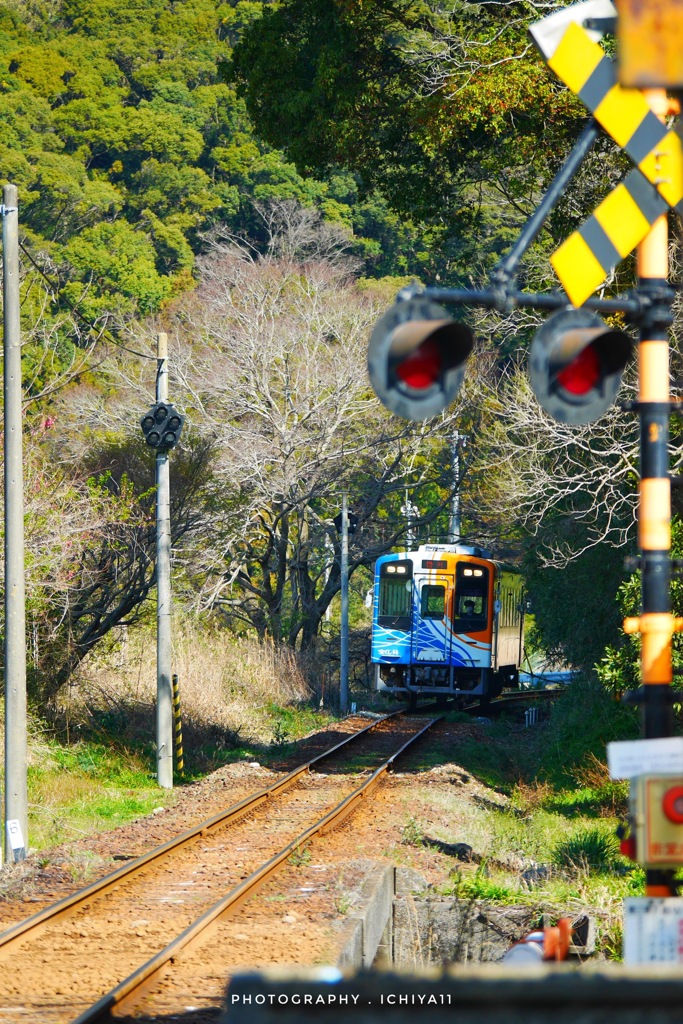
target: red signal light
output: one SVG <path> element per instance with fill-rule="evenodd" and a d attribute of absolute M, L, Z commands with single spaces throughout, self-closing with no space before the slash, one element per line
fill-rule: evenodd
<path fill-rule="evenodd" d="M 401 295 L 374 327 L 368 349 L 368 371 L 374 392 L 389 411 L 411 421 L 420 421 L 438 414 L 455 398 L 462 382 L 465 362 L 473 347 L 473 336 L 469 327 L 452 319 L 443 307 L 422 298 Z"/>
<path fill-rule="evenodd" d="M 626 333 L 611 327 L 589 310 L 568 308 L 556 312 L 544 322 L 535 335 L 530 348 L 529 363 L 532 388 L 541 406 L 558 421 L 573 425 L 587 424 L 599 419 L 616 399 L 623 373 L 631 353 L 632 341 Z"/>
<path fill-rule="evenodd" d="M 439 347 L 432 339 L 428 339 L 396 367 L 396 375 L 411 388 L 420 389 L 428 388 L 438 381 L 442 368 L 442 359 Z"/>
<path fill-rule="evenodd" d="M 663 800 L 663 808 L 665 815 L 669 821 L 678 824 L 683 824 L 683 786 L 678 785 L 671 788 L 665 793 Z"/>
<path fill-rule="evenodd" d="M 557 374 L 557 382 L 569 393 L 577 395 L 585 395 L 599 383 L 601 378 L 601 363 L 598 353 L 592 345 L 580 351 L 576 358 Z"/>

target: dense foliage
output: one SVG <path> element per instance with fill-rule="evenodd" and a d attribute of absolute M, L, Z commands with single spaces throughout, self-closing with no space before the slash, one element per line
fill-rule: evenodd
<path fill-rule="evenodd" d="M 260 136 L 285 151 L 302 173 L 322 174 L 339 165 L 355 172 L 365 190 L 378 188 L 396 210 L 427 221 L 443 235 L 447 256 L 445 270 L 466 280 L 487 265 L 486 252 L 498 257 L 511 240 L 511 224 L 534 206 L 534 196 L 556 170 L 586 112 L 552 77 L 526 37 L 526 26 L 539 13 L 527 0 L 515 0 L 493 5 L 458 0 L 447 4 L 433 0 L 286 0 L 264 7 L 263 17 L 247 26 L 226 69 L 228 80 L 237 82 Z"/>
<path fill-rule="evenodd" d="M 38 0 L 34 3 L 0 4 L 0 113 L 4 128 L 0 144 L 3 174 L 19 187 L 26 244 L 50 280 L 51 297 L 67 307 L 76 306 L 88 322 L 101 317 L 113 322 L 128 314 L 157 312 L 166 300 L 192 286 L 194 262 L 205 232 L 220 222 L 259 241 L 264 232 L 252 204 L 287 199 L 318 208 L 326 218 L 355 233 L 355 247 L 371 271 L 420 270 L 426 248 L 415 229 L 401 224 L 378 195 L 359 202 L 357 181 L 347 172 L 328 175 L 325 180 L 303 179 L 281 154 L 255 137 L 243 103 L 219 75 L 218 65 L 229 58 L 232 44 L 261 11 L 262 3 L 201 0 L 130 3 L 126 0 Z"/>
<path fill-rule="evenodd" d="M 632 542 L 637 460 L 636 432 L 610 413 L 598 426 L 574 431 L 550 424 L 530 393 L 522 353 L 540 320 L 535 314 L 468 311 L 478 341 L 463 391 L 447 415 L 409 427 L 386 415 L 370 392 L 364 369 L 365 340 L 372 323 L 410 277 L 453 284 L 483 282 L 509 247 L 585 122 L 585 110 L 546 69 L 525 34 L 538 9 L 528 0 L 483 4 L 460 0 L 148 0 L 8 0 L 0 5 L 0 149 L 4 178 L 18 184 L 20 197 L 28 507 L 27 554 L 32 673 L 50 697 L 79 662 L 112 628 L 136 620 L 154 583 L 153 460 L 138 436 L 138 417 L 154 393 L 153 335 L 162 327 L 172 338 L 172 393 L 188 412 L 188 427 L 173 460 L 175 587 L 187 606 L 299 648 L 314 646 L 339 585 L 338 539 L 333 523 L 344 489 L 361 520 L 350 561 L 360 580 L 379 552 L 400 542 L 408 527 L 402 507 L 416 505 L 418 539 L 445 535 L 452 488 L 459 484 L 464 531 L 505 558 L 526 558 L 535 605 L 537 642 L 551 655 L 590 668 L 619 637 L 616 601 L 624 547 Z M 547 255 L 620 176 L 623 159 L 602 139 L 520 267 L 519 284 L 540 290 L 554 286 Z M 451 462 L 455 431 L 467 438 L 456 483 Z M 619 289 L 633 269 L 627 260 L 607 284 Z M 580 594 L 571 617 L 561 596 L 570 585 Z"/>

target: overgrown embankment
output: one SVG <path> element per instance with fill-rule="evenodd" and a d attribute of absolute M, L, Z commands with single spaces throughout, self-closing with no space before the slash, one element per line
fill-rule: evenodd
<path fill-rule="evenodd" d="M 553 917 L 569 910 L 588 909 L 598 920 L 600 948 L 605 955 L 619 955 L 621 900 L 642 890 L 642 871 L 620 856 L 614 828 L 626 811 L 627 785 L 609 780 L 605 764 L 605 746 L 609 740 L 639 735 L 636 715 L 593 685 L 579 681 L 542 708 L 538 727 L 525 728 L 523 710 L 512 711 L 494 721 L 447 711 L 441 732 L 402 764 L 381 805 L 382 833 L 381 850 L 369 840 L 363 856 L 380 857 L 427 872 L 438 895 L 539 908 Z M 174 662 L 182 683 L 186 775 L 171 792 L 157 789 L 154 771 L 155 651 L 151 636 L 140 635 L 108 660 L 91 661 L 69 688 L 50 727 L 35 718 L 31 735 L 30 796 L 30 844 L 48 864 L 51 847 L 77 840 L 80 847 L 99 832 L 145 816 L 158 807 L 173 806 L 183 785 L 229 763 L 257 763 L 267 768 L 300 759 L 296 741 L 335 717 L 320 707 L 321 692 L 292 653 L 269 644 L 225 644 L 222 635 L 201 638 L 187 630 L 177 635 Z M 359 707 L 379 706 L 365 690 L 352 693 Z M 84 871 L 81 849 L 72 866 L 75 881 Z"/>

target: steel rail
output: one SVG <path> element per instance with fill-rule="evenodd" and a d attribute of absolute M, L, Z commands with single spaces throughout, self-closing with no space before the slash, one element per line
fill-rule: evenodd
<path fill-rule="evenodd" d="M 224 916 L 232 912 L 253 894 L 295 852 L 316 836 L 336 828 L 378 784 L 384 774 L 388 772 L 398 757 L 436 723 L 441 720 L 441 716 L 431 720 L 412 736 L 361 785 L 325 815 L 284 847 L 206 911 L 168 945 L 73 1020 L 70 1024 L 92 1024 L 109 1019 L 113 1009 L 119 1015 L 136 1004 L 149 988 L 165 974 L 170 964 L 183 950 L 208 938 L 208 930 Z"/>
<path fill-rule="evenodd" d="M 165 857 L 218 828 L 230 824 L 292 786 L 315 765 L 337 753 L 343 747 L 381 724 L 397 716 L 409 713 L 407 709 L 400 709 L 376 720 L 293 770 L 267 787 L 245 798 L 214 816 L 98 880 L 12 926 L 0 934 L 0 960 L 15 947 L 21 937 L 30 934 L 32 938 L 45 926 L 74 913 L 85 901 L 111 891 L 123 882 L 129 880 L 152 864 L 157 863 Z"/>

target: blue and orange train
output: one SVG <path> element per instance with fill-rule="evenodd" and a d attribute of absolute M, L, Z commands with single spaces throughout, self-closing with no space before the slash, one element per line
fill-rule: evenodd
<path fill-rule="evenodd" d="M 479 547 L 462 544 L 426 544 L 413 551 L 380 556 L 375 567 L 371 658 L 375 666 L 374 689 L 414 699 L 419 693 L 476 696 L 488 699 L 519 685 L 519 669 L 524 653 L 525 600 L 523 578 L 517 570 L 490 557 L 489 553 Z"/>

